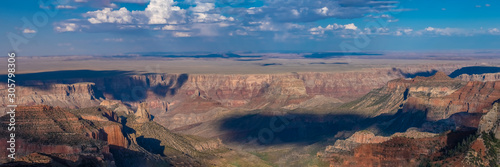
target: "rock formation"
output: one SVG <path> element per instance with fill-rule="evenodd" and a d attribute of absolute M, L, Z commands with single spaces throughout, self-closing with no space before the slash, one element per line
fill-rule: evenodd
<path fill-rule="evenodd" d="M 96 84 L 87 82 L 81 82 L 83 83 L 67 84 L 48 84 L 40 83 L 36 86 L 22 86 L 16 85 L 16 104 L 29 106 L 30 105 L 46 105 L 73 108 L 89 107 L 98 105 L 103 97 L 97 94 L 96 93 Z M 0 94 L 5 95 L 4 97 L 0 97 L 0 106 L 5 107 L 8 103 L 7 94 L 6 96 L 7 91 L 3 91 Z M 4 87 L 2 90 L 6 90 Z"/>
<path fill-rule="evenodd" d="M 388 113 L 393 114 L 400 110 L 404 112 L 426 112 L 427 119 L 435 121 L 449 118 L 454 114 L 460 113 L 479 114 L 486 113 L 493 102 L 500 98 L 500 81 L 490 82 L 482 82 L 474 81 L 466 82 L 450 78 L 442 73 L 436 73 L 436 75 L 429 77 L 418 77 L 410 80 L 404 79 L 391 80 L 384 88 L 374 90 L 361 99 L 344 105 L 343 107 L 354 110 L 362 110 L 366 115 L 375 116 L 384 113 Z"/>
<path fill-rule="evenodd" d="M 18 107 L 15 115 L 18 120 L 16 128 L 23 130 L 16 131 L 16 149 L 16 161 L 9 162 L 5 151 L 0 152 L 0 164 L 15 166 L 25 165 L 52 166 L 131 166 L 145 165 L 152 166 L 207 166 L 216 157 L 221 157 L 217 153 L 226 153 L 231 150 L 226 149 L 220 140 L 174 134 L 164 127 L 152 121 L 146 121 L 149 116 L 147 107 L 147 103 L 142 103 L 138 112 L 141 117 L 130 114 L 120 118 L 112 111 L 102 106 L 70 110 L 58 107 L 42 106 Z M 0 131 L 0 146 L 6 149 L 9 133 L 4 126 Z M 3 127 L 10 117 L 4 116 L 0 118 Z"/>
<path fill-rule="evenodd" d="M 500 139 L 500 103 L 498 102 L 496 102 L 490 110 L 485 114 L 481 117 L 478 128 L 478 132 L 483 133 L 493 133 L 497 139 Z"/>
<path fill-rule="evenodd" d="M 498 104 L 500 97 L 500 81 L 481 82 L 477 81 L 463 81 L 451 78 L 444 74 L 438 72 L 432 77 L 418 77 L 411 79 L 398 79 L 390 81 L 387 85 L 380 89 L 376 89 L 360 99 L 346 104 L 342 107 L 373 117 L 383 114 L 423 113 L 425 122 L 415 129 L 419 134 L 408 136 L 409 132 L 397 133 L 389 137 L 378 136 L 381 140 L 373 140 L 378 137 L 368 132 L 357 132 L 348 139 L 335 141 L 335 145 L 327 147 L 321 155 L 326 157 L 335 166 L 411 166 L 446 163 L 455 166 L 474 166 L 487 165 L 497 161 L 498 157 L 486 154 L 485 150 L 491 150 L 488 152 L 497 152 L 496 147 L 491 147 L 497 142 L 488 135 L 492 134 L 494 138 L 498 138 L 499 109 Z M 380 122 L 376 127 L 383 128 L 401 126 L 402 122 L 396 123 L 398 119 L 391 119 L 388 126 L 379 126 L 387 123 Z M 431 135 L 419 131 L 426 131 L 441 132 L 441 135 Z M 451 123 L 451 127 L 443 129 L 439 126 Z"/>
<path fill-rule="evenodd" d="M 131 114 L 134 112 L 130 109 L 124 104 L 119 100 L 104 100 L 99 104 L 102 106 L 106 107 L 106 108 L 111 110 L 118 114 L 122 114 L 126 115 Z"/>
<path fill-rule="evenodd" d="M 149 111 L 149 107 L 148 103 L 141 103 L 138 107 L 138 108 L 135 114 L 136 120 L 138 123 L 142 123 L 149 122 L 151 120 L 151 116 Z"/>
<path fill-rule="evenodd" d="M 16 132 L 17 145 L 23 147 L 17 147 L 16 156 L 20 158 L 35 152 L 51 155 L 52 160 L 60 158 L 59 163 L 68 164 L 73 166 L 78 165 L 96 165 L 113 164 L 114 160 L 109 151 L 109 146 L 104 141 L 108 139 L 113 138 L 112 133 L 107 134 L 108 138 L 100 138 L 102 141 L 93 139 L 85 136 L 94 133 L 99 133 L 99 128 L 91 126 L 80 120 L 77 115 L 60 108 L 45 106 L 35 106 L 33 107 L 18 107 L 16 114 L 17 124 L 16 129 L 23 129 Z M 2 148 L 7 148 L 6 136 L 8 136 L 7 128 L 2 128 L 0 132 L 2 135 L 1 141 Z M 3 151 L 0 154 L 2 163 L 6 163 L 7 152 Z M 5 123 L 9 117 L 2 117 L 2 125 L 6 125 Z M 118 135 L 122 135 L 118 125 Z M 105 129 L 109 132 L 116 129 Z"/>
<path fill-rule="evenodd" d="M 459 75 L 457 78 L 464 81 L 483 81 L 481 82 L 490 81 L 500 81 L 500 73 L 488 73 L 484 74 L 474 74 L 470 75 L 466 74 Z"/>
<path fill-rule="evenodd" d="M 326 150 L 325 151 L 329 153 L 340 152 L 351 151 L 355 148 L 362 144 L 373 143 L 380 143 L 386 141 L 390 139 L 389 137 L 375 136 L 375 134 L 369 131 L 358 131 L 348 138 L 349 139 L 343 140 L 337 140 L 333 146 L 327 146 Z"/>
<path fill-rule="evenodd" d="M 150 74 L 76 80 L 27 82 L 28 85 L 20 86 L 19 104 L 48 104 L 62 107 L 37 106 L 19 108 L 20 127 L 27 130 L 22 132 L 19 142 L 26 147 L 19 151 L 21 161 L 29 163 L 54 163 L 56 159 L 61 159 L 68 165 L 93 165 L 85 162 L 96 162 L 100 164 L 134 165 L 145 164 L 152 166 L 203 166 L 212 165 L 213 160 L 227 162 L 226 155 L 242 155 L 236 151 L 227 149 L 221 140 L 216 137 L 233 135 L 216 128 L 218 119 L 239 112 L 266 110 L 293 110 L 303 108 L 313 108 L 325 104 L 346 102 L 370 93 L 360 99 L 344 104 L 341 109 L 346 112 L 346 120 L 335 115 L 337 110 L 329 111 L 333 116 L 304 116 L 289 120 L 288 128 L 295 130 L 308 126 L 316 126 L 315 132 L 329 134 L 330 130 L 324 126 L 345 125 L 354 134 L 345 140 L 337 140 L 334 145 L 327 147 L 322 156 L 334 165 L 349 166 L 416 166 L 426 158 L 435 158 L 445 154 L 439 150 L 448 150 L 457 145 L 456 139 L 461 140 L 470 133 L 459 130 L 479 127 L 480 131 L 498 134 L 498 106 L 492 108 L 491 104 L 500 98 L 500 81 L 493 82 L 463 81 L 473 79 L 453 79 L 438 71 L 434 76 L 394 79 L 408 75 L 401 70 L 389 69 L 375 69 L 368 71 L 329 73 L 247 74 L 236 75 L 210 74 Z M 406 122 L 421 119 L 408 113 L 423 113 L 425 122 L 415 127 L 416 131 L 409 131 L 383 136 L 379 133 L 386 129 L 414 127 Z M 489 143 L 487 138 L 479 137 L 471 145 L 479 156 Z M 442 124 L 450 128 L 459 132 L 437 131 Z M 440 135 L 417 131 L 429 129 L 444 133 Z M 276 137 L 288 133 L 295 134 L 287 129 L 282 134 L 275 132 Z M 210 134 L 211 139 L 193 135 Z M 464 165 L 460 161 L 451 161 L 457 165 Z M 171 131 L 180 132 L 191 135 L 176 134 Z M 353 132 L 366 127 L 366 131 Z M 356 121 L 367 121 L 366 125 Z M 137 108 L 135 114 L 130 108 Z M 5 144 L 5 140 L 0 137 L 0 141 Z M 379 128 L 381 131 L 368 131 Z M 1 104 L 5 107 L 5 98 Z M 270 122 L 264 121 L 265 127 Z M 89 159 L 81 158 L 84 154 Z M 214 124 L 206 123 L 213 120 Z"/>
<path fill-rule="evenodd" d="M 171 129 L 195 124 L 201 122 L 191 122 L 191 124 L 177 124 L 170 118 L 201 117 L 209 112 L 223 108 L 230 110 L 237 108 L 250 110 L 262 108 L 280 108 L 284 106 L 298 104 L 314 97 L 336 98 L 342 101 L 348 101 L 358 98 L 373 89 L 383 85 L 389 80 L 403 76 L 400 72 L 389 69 L 375 69 L 363 71 L 318 73 L 320 72 L 276 74 L 236 74 L 232 75 L 220 74 L 157 74 L 131 75 L 84 79 L 72 79 L 37 81 L 24 81 L 18 86 L 17 105 L 30 105 L 41 104 L 72 108 L 83 108 L 101 104 L 118 113 L 130 114 L 129 105 L 132 108 L 139 107 L 140 102 L 147 102 L 150 107 L 149 113 L 156 116 L 156 120 Z M 0 95 L 0 110 L 8 104 L 3 90 Z M 123 105 L 112 100 L 122 101 Z M 206 117 L 202 120 L 215 119 Z M 0 89 L 6 89 L 1 84 Z M 338 103 L 337 99 L 333 103 Z"/>

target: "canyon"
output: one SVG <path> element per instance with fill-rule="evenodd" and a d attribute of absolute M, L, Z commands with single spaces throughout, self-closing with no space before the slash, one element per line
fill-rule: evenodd
<path fill-rule="evenodd" d="M 362 96 L 373 89 L 383 86 L 387 81 L 404 76 L 399 72 L 392 69 L 375 69 L 359 72 L 327 73 L 307 73 L 234 75 L 214 74 L 200 74 L 196 75 L 180 74 L 161 74 L 125 75 L 97 78 L 58 79 L 48 80 L 35 80 L 21 81 L 21 85 L 17 87 L 17 104 L 22 105 L 31 105 L 40 104 L 70 108 L 79 108 L 99 105 L 104 100 L 118 100 L 136 109 L 141 102 L 147 102 L 151 109 L 151 113 L 155 116 L 154 120 L 170 129 L 179 128 L 199 123 L 203 120 L 214 119 L 213 115 L 237 108 L 248 110 L 267 108 L 278 108 L 290 105 L 297 107 L 300 103 L 312 98 L 323 99 L 323 103 L 350 101 Z M 7 101 L 6 96 L 2 96 L 1 107 L 5 108 Z M 1 89 L 6 89 L 3 84 Z"/>
<path fill-rule="evenodd" d="M 429 67 L 425 66 L 418 72 L 413 68 L 404 69 L 388 68 L 376 68 L 357 71 L 335 72 L 309 72 L 274 74 L 137 74 L 130 74 L 125 72 L 107 71 L 78 71 L 50 72 L 20 75 L 20 78 L 33 78 L 33 80 L 21 80 L 17 87 L 17 105 L 29 105 L 42 104 L 70 108 L 79 108 L 99 105 L 104 100 L 118 100 L 137 109 L 140 102 L 148 102 L 151 108 L 151 112 L 161 124 L 170 129 L 196 124 L 201 120 L 210 119 L 208 116 L 236 108 L 250 110 L 266 108 L 279 108 L 285 106 L 290 109 L 299 107 L 312 101 L 305 102 L 310 99 L 315 98 L 316 105 L 322 105 L 326 103 L 340 103 L 352 101 L 364 95 L 373 89 L 381 87 L 388 81 L 424 71 L 431 73 L 437 66 Z M 4 109 L 7 104 L 7 96 L 1 96 L 0 108 Z M 437 67 L 451 73 L 456 66 Z M 96 77 L 72 75 L 78 73 L 89 73 Z M 63 77 L 29 77 L 34 76 L 56 76 L 60 75 Z M 0 89 L 6 89 L 6 85 L 0 85 Z M 214 114 L 205 114 L 210 112 Z"/>
<path fill-rule="evenodd" d="M 124 164 L 172 166 L 222 166 L 226 164 L 257 164 L 261 166 L 290 166 L 294 164 L 328 166 L 390 166 L 394 164 L 416 166 L 423 163 L 437 164 L 447 162 L 457 165 L 467 165 L 472 163 L 489 164 L 497 157 L 484 153 L 498 138 L 498 101 L 500 97 L 500 82 L 496 73 L 473 74 L 461 74 L 453 78 L 449 77 L 458 67 L 454 65 L 441 67 L 397 68 L 375 68 L 358 71 L 334 72 L 304 72 L 273 74 L 126 74 L 98 77 L 51 78 L 43 80 L 23 80 L 17 90 L 20 125 L 23 130 L 18 144 L 26 146 L 18 151 L 21 158 L 13 164 L 90 164 L 102 166 L 127 166 Z M 466 145 L 466 151 L 456 151 L 452 154 L 443 150 L 457 150 L 458 145 Z M 5 109 L 8 103 L 2 91 L 1 107 Z M 270 156 L 277 153 L 284 156 Z M 4 158 L 0 163 L 7 163 Z"/>
<path fill-rule="evenodd" d="M 358 132 L 344 140 L 337 140 L 334 145 L 329 146 L 319 154 L 329 160 L 332 166 L 409 166 L 425 165 L 480 166 L 496 165 L 498 157 L 494 153 L 498 151 L 494 145 L 498 142 L 498 104 L 500 97 L 500 81 L 496 80 L 482 82 L 463 75 L 454 79 L 443 73 L 439 72 L 430 77 L 418 77 L 411 79 L 398 79 L 388 82 L 386 86 L 374 90 L 358 100 L 344 104 L 341 108 L 353 110 L 369 117 L 375 117 L 383 114 L 398 115 L 412 114 L 411 120 L 406 118 L 389 120 L 387 124 L 371 129 L 367 132 Z M 385 133 L 379 129 L 385 130 L 399 127 L 411 123 L 410 128 L 405 131 L 391 131 L 396 133 Z M 488 75 L 498 75 L 496 74 L 484 74 Z"/>

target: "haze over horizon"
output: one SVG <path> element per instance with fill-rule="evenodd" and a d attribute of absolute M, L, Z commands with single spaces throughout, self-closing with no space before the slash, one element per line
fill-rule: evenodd
<path fill-rule="evenodd" d="M 471 1 L 462 0 L 456 1 L 445 0 L 428 2 L 405 0 L 398 1 L 342 0 L 329 1 L 315 0 L 290 1 L 272 0 L 240 0 L 236 1 L 190 0 L 175 1 L 171 0 L 109 0 L 105 1 L 89 0 L 71 0 L 67 1 L 55 1 L 14 1 L 4 1 L 0 6 L 3 25 L 0 29 L 4 34 L 4 40 L 0 40 L 0 50 L 13 51 L 12 39 L 14 34 L 21 39 L 18 52 L 23 55 L 48 55 L 121 54 L 135 52 L 184 52 L 283 51 L 315 52 L 332 51 L 448 51 L 475 50 L 496 50 L 500 44 L 500 12 L 500 2 L 487 0 Z M 35 15 L 39 22 L 47 23 L 30 26 L 21 18 L 25 18 L 33 25 Z M 52 16 L 47 16 L 46 11 L 58 11 Z"/>

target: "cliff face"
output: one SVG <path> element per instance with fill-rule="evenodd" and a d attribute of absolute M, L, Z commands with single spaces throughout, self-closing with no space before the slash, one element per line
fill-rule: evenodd
<path fill-rule="evenodd" d="M 407 105 L 405 105 L 404 111 L 416 110 L 425 111 L 426 108 L 428 112 L 427 117 L 430 120 L 437 120 L 449 118 L 451 115 L 462 112 L 466 113 L 477 114 L 481 114 L 486 113 L 491 106 L 494 101 L 500 99 L 500 81 L 490 82 L 479 82 L 469 82 L 464 86 L 450 94 L 446 96 L 434 98 L 416 97 L 409 98 Z"/>
<path fill-rule="evenodd" d="M 385 81 L 402 76 L 398 73 L 394 73 L 390 70 L 380 69 L 376 69 L 372 71 L 362 72 L 328 73 L 306 73 L 284 74 L 263 74 L 241 75 L 218 75 L 214 74 L 196 75 L 190 75 L 183 85 L 177 92 L 180 94 L 185 94 L 189 96 L 197 96 L 220 103 L 221 106 L 228 107 L 248 107 L 252 108 L 259 105 L 251 102 L 270 94 L 279 95 L 308 96 L 323 95 L 327 97 L 332 97 L 352 100 L 363 95 L 372 89 L 381 86 Z M 174 109 L 176 104 L 176 97 L 170 101 L 171 108 Z"/>
<path fill-rule="evenodd" d="M 482 116 L 481 119 L 479 123 L 478 131 L 481 133 L 493 133 L 495 136 L 495 138 L 500 139 L 500 103 L 498 102 L 496 102 L 493 106 L 489 111 L 489 112 Z"/>
<path fill-rule="evenodd" d="M 108 145 L 114 148 L 127 148 L 129 143 L 122 133 L 123 128 L 120 122 L 121 121 L 118 115 L 114 112 L 103 107 L 90 107 L 82 109 L 76 110 L 69 112 L 73 114 L 79 119 L 74 122 L 82 124 L 84 130 L 81 132 L 77 131 L 72 133 L 83 133 L 87 137 L 97 140 L 106 141 Z M 47 108 L 47 113 L 55 109 L 53 108 Z M 67 110 L 61 109 L 60 110 L 67 112 Z"/>
<path fill-rule="evenodd" d="M 85 83 L 65 84 L 44 84 L 36 87 L 16 86 L 16 104 L 25 106 L 42 104 L 43 105 L 47 105 L 63 107 L 72 108 L 86 107 L 95 106 L 99 104 L 99 97 L 96 97 L 96 88 L 94 83 L 83 82 Z M 4 107 L 9 104 L 8 101 L 7 92 L 6 88 L 1 88 L 3 93 L 1 94 L 6 96 L 0 97 L 0 106 Z M 5 85 L 1 86 L 5 87 Z"/>
<path fill-rule="evenodd" d="M 346 140 L 337 140 L 333 146 L 326 147 L 325 151 L 317 154 L 330 162 L 330 166 L 425 166 L 442 164 L 448 164 L 454 166 L 479 166 L 479 164 L 488 164 L 488 162 L 484 162 L 484 157 L 486 148 L 484 142 L 474 130 L 447 132 L 440 134 L 429 133 L 411 130 L 403 133 L 397 133 L 389 137 L 376 136 L 369 132 L 357 132 Z"/>
<path fill-rule="evenodd" d="M 397 133 L 387 137 L 381 136 L 377 136 L 370 132 L 366 131 L 361 131 L 357 132 L 345 140 L 337 140 L 333 146 L 327 146 L 323 152 L 318 153 L 319 156 L 330 162 L 330 166 L 418 166 L 441 165 L 446 164 L 454 166 L 495 166 L 499 164 L 500 156 L 497 155 L 499 148 L 495 146 L 500 144 L 498 123 L 500 122 L 499 111 L 499 103 L 495 102 L 487 114 L 481 116 L 477 131 L 474 129 L 465 129 L 454 131 L 448 131 L 438 134 L 415 131 L 417 129 L 412 129 L 406 132 L 401 133 Z"/>
<path fill-rule="evenodd" d="M 167 110 L 177 102 L 194 95 L 210 99 L 219 102 L 222 106 L 231 107 L 239 107 L 249 103 L 252 98 L 263 96 L 266 90 L 276 90 L 267 88 L 273 85 L 279 85 L 284 92 L 274 92 L 288 94 L 287 90 L 292 91 L 296 90 L 301 94 L 306 94 L 310 96 L 318 95 L 353 100 L 365 94 L 374 88 L 380 87 L 389 80 L 403 76 L 399 73 L 386 69 L 375 69 L 370 71 L 334 73 L 311 73 L 277 74 L 237 74 L 233 75 L 213 74 L 199 74 L 195 75 L 179 74 L 157 74 L 135 75 L 86 79 L 76 79 L 41 81 L 25 81 L 18 89 L 18 96 L 17 103 L 23 105 L 44 104 L 48 105 L 75 108 L 94 106 L 104 99 L 113 100 L 119 100 L 129 103 L 133 106 L 137 107 L 141 101 L 148 101 L 153 109 Z M 286 80 L 295 80 L 298 85 L 285 85 Z M 1 102 L 2 107 L 7 105 L 7 100 L 5 95 Z M 1 89 L 6 89 L 5 85 L 1 85 Z"/>
<path fill-rule="evenodd" d="M 412 132 L 418 135 L 407 135 L 411 132 L 397 133 L 387 137 L 377 136 L 367 132 L 358 132 L 345 140 L 337 140 L 335 144 L 327 147 L 322 155 L 331 162 L 332 166 L 411 166 L 424 165 L 428 163 L 435 164 L 447 163 L 456 166 L 487 165 L 497 161 L 498 157 L 486 154 L 485 150 L 491 152 L 497 151 L 493 146 L 497 142 L 499 129 L 498 102 L 500 98 L 500 81 L 494 81 L 483 82 L 477 81 L 462 81 L 458 79 L 453 79 L 442 73 L 437 72 L 433 77 L 417 77 L 413 79 L 398 79 L 390 81 L 384 88 L 374 90 L 361 99 L 345 104 L 342 108 L 354 110 L 353 112 L 364 113 L 370 116 L 375 116 L 385 113 L 393 114 L 416 113 L 425 113 L 424 123 L 414 129 L 424 131 L 441 132 L 440 135 L 425 132 Z M 388 127 L 401 126 L 402 122 L 391 120 Z M 451 133 L 448 129 L 454 129 Z M 381 125 L 386 123 L 380 121 Z"/>
<path fill-rule="evenodd" d="M 148 102 L 150 109 L 150 113 L 155 116 L 155 120 L 170 129 L 198 123 L 203 120 L 215 119 L 213 112 L 223 109 L 232 109 L 239 108 L 249 110 L 265 108 L 278 108 L 286 106 L 293 108 L 306 101 L 313 98 L 338 99 L 331 103 L 354 100 L 375 88 L 382 86 L 388 81 L 402 76 L 401 72 L 390 69 L 374 69 L 357 72 L 323 73 L 254 74 L 236 74 L 232 75 L 218 74 L 199 74 L 195 75 L 181 74 L 152 74 L 119 76 L 100 78 L 39 81 L 23 81 L 22 86 L 18 86 L 17 105 L 28 105 L 41 104 L 72 108 L 81 108 L 99 105 L 102 101 L 104 106 L 113 106 L 112 100 L 120 101 L 127 105 L 137 108 L 141 102 Z M 7 104 L 6 91 L 2 91 L 0 105 L 4 108 Z M 129 113 L 128 108 L 123 106 L 115 111 Z M 179 120 L 179 118 L 188 118 L 191 120 Z M 1 89 L 5 89 L 3 84 Z"/>
<path fill-rule="evenodd" d="M 60 158 L 63 163 L 77 165 L 93 165 L 112 164 L 114 160 L 109 151 L 109 146 L 104 141 L 115 137 L 112 132 L 117 130 L 121 134 L 121 129 L 110 129 L 107 127 L 97 127 L 91 126 L 85 122 L 80 120 L 77 115 L 60 108 L 55 108 L 47 106 L 35 106 L 33 107 L 18 107 L 16 113 L 17 124 L 16 127 L 17 146 L 16 157 L 23 157 L 35 152 L 52 155 L 55 159 Z M 6 138 L 9 134 L 4 126 L 0 132 L 2 135 L 1 142 L 2 148 L 7 148 Z M 1 152 L 1 164 L 6 162 L 7 152 Z M 9 117 L 2 117 L 2 125 L 6 125 Z M 102 140 L 95 140 L 86 136 L 90 134 L 96 134 L 96 138 Z M 106 134 L 107 138 L 99 138 L 102 134 Z"/>
<path fill-rule="evenodd" d="M 310 72 L 275 74 L 235 74 L 231 75 L 221 74 L 198 74 L 194 75 L 184 74 L 154 74 L 110 76 L 91 78 L 81 78 L 46 80 L 32 80 L 20 81 L 17 88 L 17 105 L 31 105 L 38 104 L 74 108 L 82 108 L 98 105 L 103 100 L 119 100 L 136 108 L 142 101 L 150 104 L 152 114 L 160 116 L 168 111 L 172 114 L 180 113 L 184 114 L 206 112 L 217 107 L 257 109 L 263 107 L 282 107 L 282 105 L 298 104 L 306 100 L 317 96 L 338 99 L 343 102 L 348 102 L 359 98 L 374 89 L 381 87 L 391 80 L 403 77 L 411 77 L 430 74 L 437 69 L 449 73 L 463 65 L 427 65 L 423 66 L 417 66 L 394 68 L 365 69 L 361 71 L 339 72 Z M 298 91 L 307 97 L 289 100 L 285 98 L 279 98 L 280 105 L 266 106 L 266 95 L 280 93 L 288 94 L 286 90 Z M 0 110 L 7 106 L 6 91 L 0 91 Z M 292 80 L 297 81 L 295 85 L 278 83 L 280 81 Z M 5 90 L 7 86 L 2 84 L 0 89 Z M 195 96 L 201 98 L 196 100 L 189 100 Z M 278 88 L 285 91 L 271 92 Z M 279 84 L 280 87 L 272 87 Z"/>
<path fill-rule="evenodd" d="M 473 75 L 464 74 L 460 75 L 456 78 L 465 81 L 483 81 L 481 82 L 490 81 L 500 81 L 500 73 L 487 73 L 485 74 L 471 74 Z"/>
<path fill-rule="evenodd" d="M 358 100 L 344 105 L 344 108 L 361 111 L 368 115 L 375 116 L 384 113 L 389 113 L 393 114 L 398 111 L 407 112 L 425 112 L 429 121 L 435 121 L 449 118 L 453 115 L 458 113 L 479 114 L 486 113 L 488 109 L 494 101 L 500 99 L 500 81 L 486 82 L 472 81 L 468 82 L 452 79 L 442 73 L 438 73 L 431 77 L 418 77 L 410 80 L 404 79 L 399 79 L 391 81 L 383 88 L 372 91 L 362 98 Z M 475 126 L 477 128 L 477 120 Z"/>
<path fill-rule="evenodd" d="M 136 120 L 137 122 L 142 123 L 149 122 L 151 120 L 151 116 L 149 112 L 149 107 L 148 103 L 141 103 L 138 108 L 136 113 L 135 114 Z"/>
<path fill-rule="evenodd" d="M 228 151 L 219 139 L 208 139 L 201 137 L 187 136 L 175 134 L 157 123 L 150 120 L 150 116 L 147 111 L 149 107 L 147 103 L 142 103 L 135 114 L 118 114 L 104 106 L 91 107 L 71 110 L 58 107 L 53 107 L 42 105 L 26 107 L 18 106 L 16 114 L 16 161 L 9 161 L 6 150 L 0 153 L 0 164 L 13 166 L 28 165 L 44 165 L 55 166 L 59 165 L 72 166 L 125 166 L 207 166 L 215 158 L 226 154 L 216 155 L 220 153 L 227 153 Z M 5 126 L 9 120 L 9 116 L 0 117 L 2 128 L 0 132 L 1 148 L 7 148 L 7 140 L 10 133 Z M 120 107 L 122 103 L 117 103 L 112 105 Z"/>
<path fill-rule="evenodd" d="M 334 154 L 330 154 L 333 160 L 331 162 L 333 166 L 417 166 L 420 162 L 420 158 L 431 155 L 432 153 L 436 152 L 441 148 L 445 146 L 446 138 L 411 139 L 403 137 L 396 137 L 386 141 L 378 143 L 363 144 L 353 149 L 352 150 L 352 156 L 346 156 Z M 333 159 L 343 159 L 339 161 Z"/>

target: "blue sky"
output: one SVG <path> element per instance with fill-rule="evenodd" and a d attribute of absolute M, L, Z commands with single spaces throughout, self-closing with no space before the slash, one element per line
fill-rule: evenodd
<path fill-rule="evenodd" d="M 13 51 L 17 46 L 17 53 L 27 55 L 101 55 L 122 54 L 134 52 L 190 52 L 277 51 L 318 52 L 327 51 L 425 51 L 448 50 L 452 51 L 469 50 L 499 50 L 500 41 L 500 2 L 492 0 L 412 0 L 390 1 L 360 0 L 228 0 L 187 0 L 181 1 L 163 0 L 30 0 L 28 1 L 2 1 L 0 6 L 3 38 L 0 42 L 2 51 Z"/>

